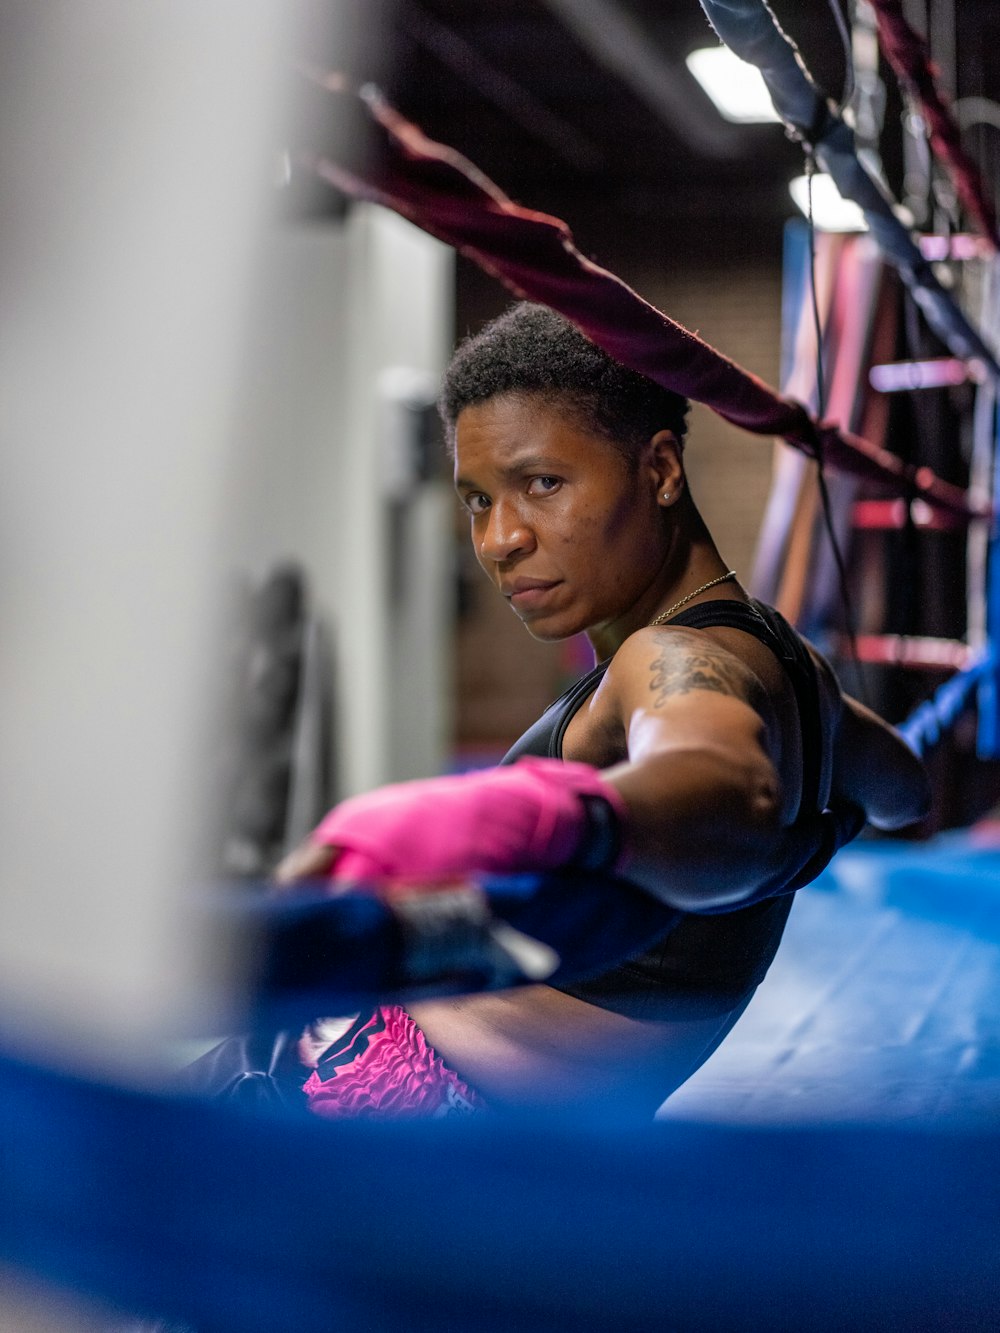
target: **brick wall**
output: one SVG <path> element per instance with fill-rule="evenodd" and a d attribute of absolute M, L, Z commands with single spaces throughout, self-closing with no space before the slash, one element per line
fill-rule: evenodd
<path fill-rule="evenodd" d="M 641 291 L 653 304 L 773 386 L 778 383 L 780 347 L 780 264 L 729 264 L 724 260 L 700 267 L 693 264 L 668 274 L 650 273 Z M 725 559 L 742 577 L 749 579 L 759 526 L 770 484 L 771 438 L 754 436 L 735 427 L 701 405 L 692 406 L 685 462 L 691 491 Z"/>

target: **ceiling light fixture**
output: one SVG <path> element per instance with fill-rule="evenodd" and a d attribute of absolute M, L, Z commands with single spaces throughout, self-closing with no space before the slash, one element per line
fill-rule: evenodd
<path fill-rule="evenodd" d="M 862 232 L 868 229 L 861 208 L 853 201 L 844 199 L 833 180 L 827 173 L 815 173 L 812 178 L 812 212 L 814 225 L 819 230 L 833 232 Z M 804 215 L 809 216 L 808 188 L 808 177 L 803 175 L 793 179 L 789 185 L 789 191 L 794 202 Z"/>
<path fill-rule="evenodd" d="M 725 45 L 695 50 L 686 57 L 686 66 L 725 119 L 739 123 L 756 123 L 779 122 L 762 75 L 755 66 L 740 59 Z"/>

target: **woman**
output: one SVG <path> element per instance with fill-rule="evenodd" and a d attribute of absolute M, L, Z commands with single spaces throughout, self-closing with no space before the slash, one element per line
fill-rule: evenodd
<path fill-rule="evenodd" d="M 569 1108 L 594 1103 L 648 1116 L 713 1051 L 747 1005 L 775 953 L 796 886 L 819 845 L 817 817 L 827 807 L 844 811 L 852 833 L 866 819 L 884 830 L 902 827 L 925 815 L 929 793 L 923 768 L 890 727 L 840 691 L 829 666 L 772 611 L 751 601 L 725 566 L 687 488 L 682 457 L 686 401 L 615 363 L 558 315 L 524 302 L 460 347 L 445 377 L 441 406 L 478 562 L 531 635 L 546 641 L 586 632 L 599 663 L 514 745 L 500 770 L 392 787 L 338 806 L 278 872 L 281 883 L 324 874 L 343 881 L 526 870 L 578 864 L 613 866 L 684 915 L 657 947 L 582 985 L 560 989 L 541 985 L 389 1008 L 359 1018 L 328 1048 L 329 1032 L 314 1032 L 301 1051 L 316 1066 L 305 1091 L 319 1114 L 443 1113 L 477 1106 Z"/>

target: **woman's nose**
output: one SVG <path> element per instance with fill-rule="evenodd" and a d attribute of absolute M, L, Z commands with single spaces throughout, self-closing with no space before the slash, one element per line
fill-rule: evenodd
<path fill-rule="evenodd" d="M 531 531 L 513 506 L 494 503 L 489 511 L 479 547 L 479 554 L 482 561 L 501 563 L 526 550 L 530 550 L 534 540 Z"/>

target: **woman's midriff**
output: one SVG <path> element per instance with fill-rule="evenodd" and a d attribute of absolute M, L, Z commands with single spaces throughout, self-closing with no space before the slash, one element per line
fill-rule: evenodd
<path fill-rule="evenodd" d="M 515 990 L 416 1003 L 406 1006 L 431 1047 L 493 1106 L 576 1110 L 587 1105 L 652 1116 L 666 1097 L 688 1076 L 724 1021 L 723 1016 L 679 1021 L 639 1021 L 600 1008 L 545 986 L 530 986 Z"/>

